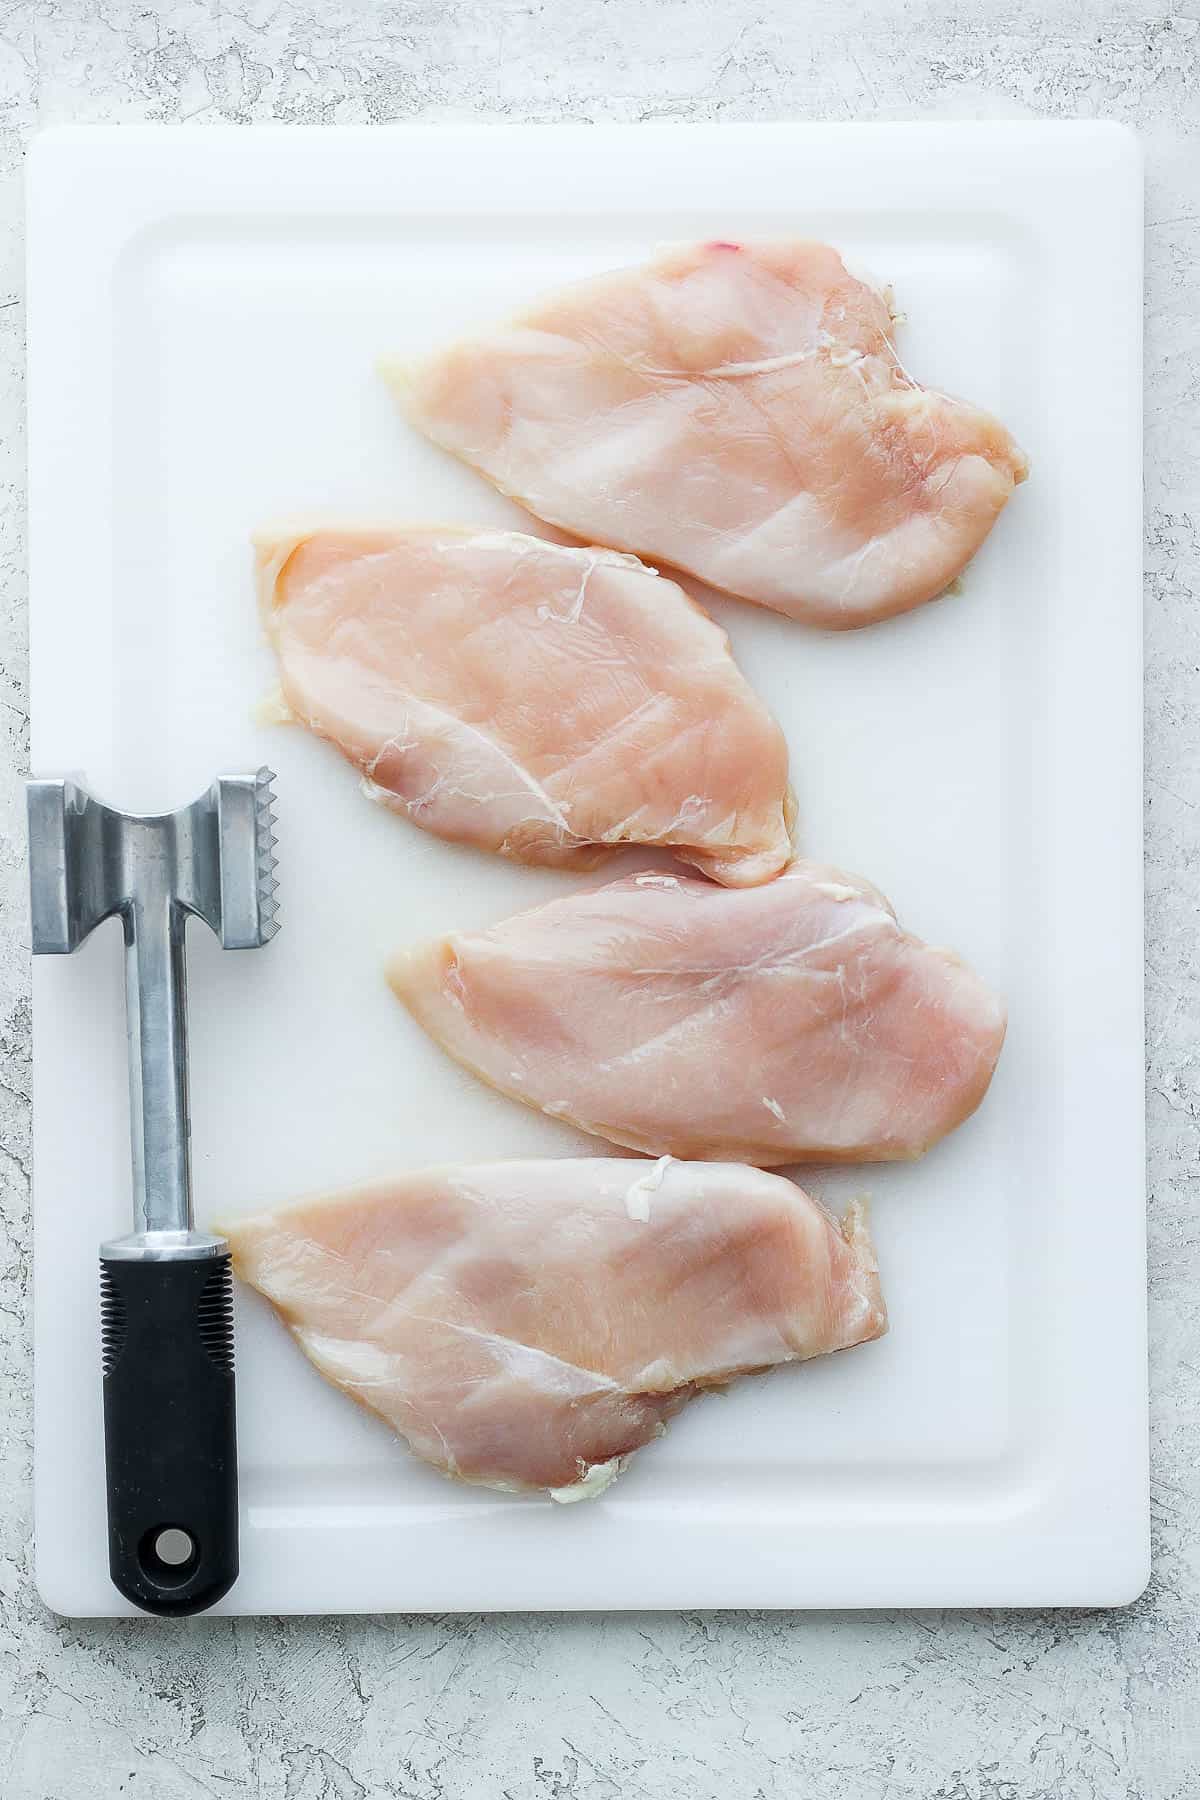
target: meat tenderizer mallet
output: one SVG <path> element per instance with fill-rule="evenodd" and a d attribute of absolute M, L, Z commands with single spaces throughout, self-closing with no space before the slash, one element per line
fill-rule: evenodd
<path fill-rule="evenodd" d="M 260 947 L 278 930 L 271 771 L 218 779 L 191 806 L 154 817 L 124 814 L 94 799 L 73 780 L 36 779 L 28 787 L 33 952 L 69 954 L 105 919 L 116 913 L 124 929 L 134 1231 L 100 1247 L 102 1365 L 110 1573 L 119 1592 L 147 1612 L 182 1615 L 202 1611 L 225 1595 L 238 1575 L 238 1508 L 231 1263 L 226 1241 L 193 1229 L 186 1015 L 185 928 L 189 915 L 205 920 L 227 950 Z"/>

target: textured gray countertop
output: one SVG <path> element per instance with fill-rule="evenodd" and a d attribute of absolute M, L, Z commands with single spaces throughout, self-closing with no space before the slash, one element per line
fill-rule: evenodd
<path fill-rule="evenodd" d="M 0 12 L 0 1138 L 0 1792 L 9 1800 L 73 1800 L 124 1793 L 152 1800 L 253 1795 L 256 1800 L 537 1800 L 682 1795 L 705 1800 L 1170 1800 L 1200 1794 L 1200 1456 L 1200 1235 L 1194 1206 L 1200 1172 L 1200 964 L 1196 956 L 1200 755 L 1200 12 L 1074 0 L 878 0 L 821 6 L 814 0 L 395 0 L 243 0 L 9 0 Z M 29 130 L 64 120 L 371 122 L 410 118 L 669 119 L 1016 117 L 1115 117 L 1143 134 L 1148 172 L 1146 641 L 1149 1107 L 1155 1562 L 1150 1590 L 1134 1607 L 1115 1613 L 727 1615 L 67 1624 L 44 1611 L 30 1579 L 29 1118 L 30 1043 L 21 780 L 26 758 L 21 161 Z"/>

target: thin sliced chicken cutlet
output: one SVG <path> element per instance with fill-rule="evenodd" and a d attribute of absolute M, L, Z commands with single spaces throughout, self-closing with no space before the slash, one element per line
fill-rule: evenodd
<path fill-rule="evenodd" d="M 643 873 L 521 913 L 487 930 L 457 933 L 397 956 L 388 970 L 393 989 L 424 1029 L 462 1064 L 500 1091 L 610 1141 L 648 1153 L 772 1164 L 906 1160 L 917 1157 L 973 1113 L 988 1088 L 1005 1035 L 1004 1003 L 959 958 L 903 932 L 884 897 L 861 879 L 811 862 L 798 862 L 766 886 L 738 893 L 670 875 Z"/>
<path fill-rule="evenodd" d="M 718 881 L 735 885 L 766 881 L 788 862 L 792 811 L 784 735 L 734 664 L 725 633 L 675 585 L 626 555 L 564 546 L 512 532 L 425 527 L 329 529 L 263 535 L 258 541 L 262 605 L 288 712 L 334 743 L 361 773 L 367 793 L 435 834 L 522 861 L 587 870 L 623 844 L 667 846 Z"/>
<path fill-rule="evenodd" d="M 410 421 L 539 517 L 575 534 L 664 561 L 734 595 L 821 627 L 856 627 L 906 611 L 942 593 L 976 552 L 1029 465 L 1007 430 L 987 412 L 916 384 L 895 355 L 889 304 L 878 291 L 850 274 L 835 251 L 822 243 L 789 241 L 759 244 L 710 243 L 671 250 L 644 265 L 584 281 L 490 332 L 450 348 L 415 367 L 384 363 Z"/>
<path fill-rule="evenodd" d="M 226 1227 L 237 1273 L 270 1300 L 321 1374 L 385 1420 L 419 1456 L 450 1476 L 507 1490 L 548 1490 L 561 1500 L 600 1492 L 633 1452 L 662 1433 L 667 1420 L 700 1391 L 740 1375 L 878 1338 L 887 1328 L 876 1263 L 861 1208 L 851 1207 L 843 1227 L 793 1183 L 748 1167 L 609 1159 L 527 1161 L 434 1169 L 246 1218 Z"/>

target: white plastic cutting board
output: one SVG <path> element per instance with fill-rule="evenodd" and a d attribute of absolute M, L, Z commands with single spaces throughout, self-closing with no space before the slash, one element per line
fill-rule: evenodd
<path fill-rule="evenodd" d="M 1033 471 L 954 597 L 867 632 L 825 637 L 753 608 L 714 601 L 743 665 L 789 733 L 806 850 L 870 875 L 920 935 L 956 946 L 1009 997 L 1011 1035 L 980 1114 L 918 1165 L 816 1177 L 826 1198 L 870 1191 L 893 1330 L 881 1343 L 696 1403 L 598 1503 L 566 1508 L 447 1484 L 319 1379 L 254 1295 L 238 1300 L 243 1575 L 221 1612 L 669 1607 L 1102 1604 L 1129 1601 L 1147 1578 L 1140 870 L 1140 164 L 1134 141 L 1104 124 L 287 131 L 69 130 L 37 142 L 30 172 L 34 771 L 82 770 L 101 795 L 130 809 L 180 805 L 221 769 L 277 769 L 284 931 L 265 952 L 224 956 L 201 927 L 190 935 L 197 1210 L 200 1222 L 429 1161 L 595 1152 L 590 1140 L 493 1095 L 447 1063 L 392 1001 L 379 970 L 402 942 L 501 916 L 575 884 L 439 843 L 369 804 L 336 754 L 295 730 L 256 726 L 251 711 L 270 674 L 253 603 L 248 538 L 255 525 L 297 512 L 512 522 L 517 512 L 404 426 L 375 372 L 377 354 L 421 349 L 570 279 L 641 258 L 666 239 L 802 234 L 824 237 L 896 287 L 905 361 L 919 377 L 996 409 L 1031 454 Z M 124 1611 L 106 1576 L 95 1250 L 128 1216 L 121 962 L 112 924 L 75 956 L 35 964 L 36 1529 L 38 1584 L 49 1605 L 73 1615 Z"/>

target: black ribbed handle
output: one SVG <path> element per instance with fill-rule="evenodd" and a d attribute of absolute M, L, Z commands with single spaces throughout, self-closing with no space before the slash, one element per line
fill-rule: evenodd
<path fill-rule="evenodd" d="M 150 1260 L 101 1259 L 101 1309 L 107 1494 L 111 1577 L 119 1591 L 138 1606 L 156 1614 L 181 1615 L 203 1611 L 226 1594 L 238 1574 L 238 1508 L 231 1266 L 228 1252 L 196 1259 Z"/>

